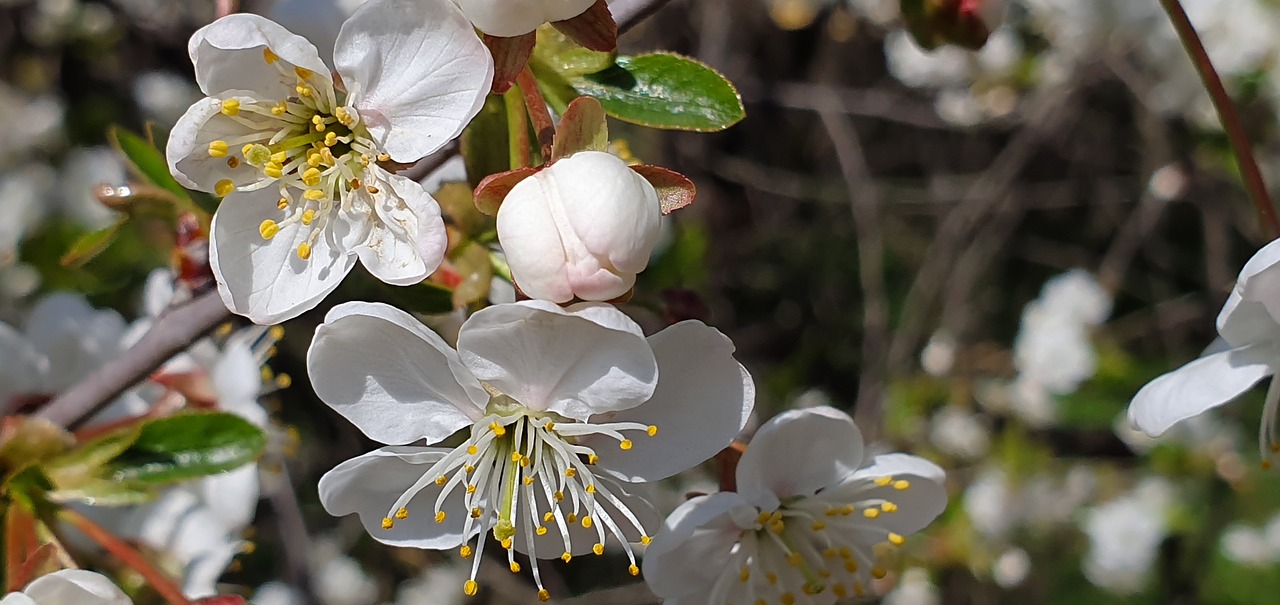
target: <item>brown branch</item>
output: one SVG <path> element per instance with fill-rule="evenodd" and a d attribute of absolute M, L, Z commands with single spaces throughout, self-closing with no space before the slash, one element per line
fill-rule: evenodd
<path fill-rule="evenodd" d="M 1247 192 L 1256 209 L 1260 220 L 1273 237 L 1280 237 L 1280 222 L 1253 154 L 1251 145 L 1240 121 L 1239 115 L 1211 61 L 1192 23 L 1178 0 L 1160 0 L 1210 95 L 1237 160 Z"/>
<path fill-rule="evenodd" d="M 164 313 L 138 343 L 44 406 L 36 415 L 64 427 L 72 427 L 105 407 L 119 395 L 145 378 L 166 361 L 185 349 L 194 341 L 231 317 L 217 292 L 212 290 L 185 304 L 172 308 Z M 610 5 L 621 32 L 626 32 L 670 0 L 617 0 Z M 432 162 L 442 163 L 458 153 L 456 144 L 449 153 L 441 154 Z M 234 0 L 225 3 L 234 9 Z"/>
<path fill-rule="evenodd" d="M 545 100 L 538 85 L 537 81 L 530 68 L 526 66 L 517 77 L 517 85 L 524 99 L 527 110 L 527 114 L 532 123 L 540 149 L 542 160 L 545 163 L 550 161 L 555 132 L 555 125 L 552 119 Z"/>
<path fill-rule="evenodd" d="M 240 0 L 216 0 L 215 11 L 216 18 L 220 18 L 240 11 Z"/>

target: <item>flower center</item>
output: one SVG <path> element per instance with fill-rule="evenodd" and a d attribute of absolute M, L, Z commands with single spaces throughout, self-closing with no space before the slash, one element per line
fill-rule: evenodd
<path fill-rule="evenodd" d="M 887 489 L 908 490 L 910 482 L 887 477 L 847 482 L 813 496 L 787 499 L 774 511 L 760 511 L 752 524 L 744 529 L 741 540 L 730 556 L 730 561 L 715 584 L 709 604 L 785 605 L 816 602 L 815 596 L 829 590 L 839 598 L 864 597 L 872 580 L 882 578 L 888 573 L 880 563 L 894 548 L 905 543 L 905 537 L 884 528 L 882 516 L 897 512 L 898 505 L 870 491 Z"/>
<path fill-rule="evenodd" d="M 276 206 L 287 214 L 283 220 L 264 219 L 259 228 L 260 236 L 269 240 L 284 227 L 299 222 L 310 228 L 309 236 L 297 247 L 297 255 L 304 260 L 308 259 L 318 233 L 327 225 L 332 211 L 350 208 L 353 196 L 363 190 L 372 195 L 380 192 L 375 184 L 365 180 L 367 169 L 372 162 L 390 160 L 389 156 L 379 152 L 357 110 L 345 104 L 346 93 L 335 90 L 329 80 L 305 68 L 290 67 L 268 48 L 263 50 L 263 60 L 295 82 L 294 95 L 281 99 L 246 102 L 233 98 L 221 101 L 221 113 L 250 131 L 240 137 L 210 141 L 207 152 L 211 158 L 225 158 L 227 165 L 234 170 L 245 169 L 253 174 L 244 178 L 221 180 L 215 184 L 215 194 L 224 197 L 234 191 L 254 191 L 275 184 L 281 194 Z"/>
<path fill-rule="evenodd" d="M 434 505 L 434 522 L 443 523 L 450 511 L 443 510 L 444 501 L 456 490 L 464 490 L 465 522 L 463 536 L 479 535 L 474 546 L 465 543 L 459 552 L 464 558 L 475 557 L 470 578 L 464 585 L 464 593 L 472 597 L 479 589 L 475 580 L 486 540 L 483 534 L 490 532 L 507 552 L 508 565 L 514 574 L 521 570 L 514 557 L 513 540 L 520 539 L 529 558 L 540 601 L 551 597 L 541 582 L 537 548 L 557 545 L 562 560 L 568 562 L 575 552 L 570 528 L 588 530 L 594 554 L 602 556 L 607 535 L 612 535 L 621 543 L 630 562 L 629 571 L 634 576 L 640 572 L 626 534 L 633 528 L 644 545 L 651 541 L 637 517 L 617 494 L 617 484 L 591 470 L 599 458 L 594 450 L 577 442 L 586 435 L 602 435 L 616 440 L 619 448 L 629 450 L 634 444 L 622 432 L 638 431 L 655 436 L 658 427 L 629 422 L 595 424 L 566 420 L 556 415 L 529 411 L 504 395 L 496 395 L 491 402 L 488 415 L 475 424 L 467 441 L 450 451 L 394 502 L 382 524 L 386 530 L 410 516 L 406 505 L 431 482 L 442 487 Z M 543 537 L 552 532 L 559 533 L 559 540 Z"/>

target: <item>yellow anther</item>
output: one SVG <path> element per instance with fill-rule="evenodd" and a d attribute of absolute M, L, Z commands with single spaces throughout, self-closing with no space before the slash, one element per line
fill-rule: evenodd
<path fill-rule="evenodd" d="M 512 573 L 519 573 L 521 569 L 520 565 L 516 562 L 512 561 L 509 565 L 509 568 Z"/>
<path fill-rule="evenodd" d="M 324 119 L 318 114 L 313 116 L 311 121 L 316 131 L 324 131 L 326 127 Z"/>
<path fill-rule="evenodd" d="M 271 113 L 275 116 L 281 116 L 286 113 L 288 109 L 286 101 L 280 101 L 275 105 L 271 107 Z"/>
<path fill-rule="evenodd" d="M 647 434 L 651 437 L 655 436 L 658 432 L 658 427 L 655 425 L 649 425 L 646 430 Z"/>
<path fill-rule="evenodd" d="M 335 132 L 330 131 L 326 135 L 324 139 L 324 144 L 328 147 L 332 147 L 338 143 L 338 136 Z"/>
<path fill-rule="evenodd" d="M 844 584 L 839 583 L 835 583 L 832 587 L 834 594 L 838 597 L 842 599 L 848 597 L 848 591 Z"/>
<path fill-rule="evenodd" d="M 377 161 L 382 162 L 386 162 L 391 160 L 391 156 L 385 153 L 381 153 L 377 155 Z"/>
<path fill-rule="evenodd" d="M 631 564 L 628 568 L 628 573 L 633 576 L 637 576 L 640 574 L 640 570 L 635 564 Z"/>
<path fill-rule="evenodd" d="M 811 531 L 822 531 L 825 527 L 825 523 L 819 520 L 815 520 L 811 526 Z"/>
<path fill-rule="evenodd" d="M 513 452 L 511 456 L 511 461 L 514 462 L 520 462 L 523 457 L 521 453 L 517 452 Z"/>
<path fill-rule="evenodd" d="M 780 520 L 771 521 L 768 525 L 768 529 L 772 532 L 776 534 L 781 534 L 785 529 L 785 522 Z"/>
<path fill-rule="evenodd" d="M 307 226 L 311 225 L 315 218 L 316 214 L 315 210 L 311 209 L 306 209 L 301 216 L 301 221 L 303 225 Z"/>
<path fill-rule="evenodd" d="M 476 468 L 475 466 L 469 464 L 464 466 L 464 469 L 465 473 L 470 474 L 474 472 Z"/>
<path fill-rule="evenodd" d="M 854 560 L 850 559 L 845 561 L 844 565 L 844 569 L 849 573 L 856 573 L 859 568 L 858 563 Z"/>
<path fill-rule="evenodd" d="M 576 469 L 571 467 L 566 469 L 564 473 L 566 477 L 571 478 L 575 477 L 576 475 Z"/>
<path fill-rule="evenodd" d="M 772 572 L 766 572 L 766 579 L 770 585 L 776 585 L 778 581 L 778 578 L 776 574 Z"/>
<path fill-rule="evenodd" d="M 628 439 L 623 439 L 619 444 L 620 449 L 624 450 L 628 450 L 632 449 L 633 445 L 632 441 Z"/>
<path fill-rule="evenodd" d="M 1280 443 L 1275 443 L 1270 446 L 1272 453 L 1280 453 Z"/>
<path fill-rule="evenodd" d="M 402 507 L 396 511 L 394 515 L 396 519 L 404 520 L 404 519 L 408 518 L 409 514 L 407 509 Z"/>
<path fill-rule="evenodd" d="M 471 518 L 480 518 L 483 514 L 483 510 L 478 507 L 473 507 L 470 512 Z"/>
<path fill-rule="evenodd" d="M 769 512 L 760 512 L 757 517 L 757 523 L 762 525 L 769 522 L 771 516 Z"/>
<path fill-rule="evenodd" d="M 548 531 L 547 527 L 542 526 L 538 526 L 535 530 L 536 535 L 541 536 L 545 535 Z"/>
<path fill-rule="evenodd" d="M 767 601 L 765 599 L 761 598 L 757 598 L 755 602 L 754 601 L 754 605 L 769 605 Z"/>
<path fill-rule="evenodd" d="M 306 242 L 301 242 L 297 248 L 296 252 L 298 257 L 303 260 L 307 260 L 310 258 L 312 251 L 310 244 Z"/>
<path fill-rule="evenodd" d="M 850 504 L 847 504 L 840 508 L 840 514 L 843 516 L 847 516 L 853 514 L 856 510 L 854 506 Z"/>
<path fill-rule="evenodd" d="M 585 490 L 587 494 L 592 494 L 596 493 L 596 489 L 593 483 L 589 485 L 588 484 Z"/>
<path fill-rule="evenodd" d="M 394 521 L 389 517 L 384 517 L 381 524 L 384 530 L 391 530 L 394 526 Z"/>
<path fill-rule="evenodd" d="M 897 511 L 898 507 L 895 503 L 886 501 L 880 505 L 882 511 L 886 513 L 892 513 Z"/>
<path fill-rule="evenodd" d="M 593 553 L 598 556 L 603 555 L 604 551 L 604 545 L 601 543 L 596 543 L 592 548 Z"/>
<path fill-rule="evenodd" d="M 305 199 L 313 201 L 319 201 L 325 199 L 327 196 L 325 192 L 320 189 L 309 189 L 302 195 Z"/>
<path fill-rule="evenodd" d="M 283 175 L 283 165 L 273 161 L 266 163 L 263 167 L 263 174 L 274 179 L 280 179 Z"/>
<path fill-rule="evenodd" d="M 532 485 L 535 481 L 533 477 L 531 476 L 527 476 L 523 478 L 523 481 L 524 485 Z"/>
<path fill-rule="evenodd" d="M 593 521 L 590 515 L 584 515 L 581 520 L 581 526 L 588 529 L 592 527 Z"/>
<path fill-rule="evenodd" d="M 297 67 L 295 66 L 294 70 L 298 77 L 303 79 L 307 79 L 311 78 L 314 74 L 314 72 L 308 69 L 301 67 Z"/>
<path fill-rule="evenodd" d="M 208 148 L 208 153 L 211 157 L 218 158 L 227 157 L 229 149 L 227 142 L 222 140 L 216 140 L 209 143 Z"/>
<path fill-rule="evenodd" d="M 795 597 L 792 593 L 788 592 L 784 592 L 779 598 L 779 602 L 783 605 L 794 605 L 795 601 Z"/>
<path fill-rule="evenodd" d="M 909 480 L 898 480 L 893 483 L 893 488 L 899 491 L 908 489 L 910 486 Z"/>
<path fill-rule="evenodd" d="M 578 519 L 576 513 L 569 513 L 566 517 L 566 521 L 571 524 L 576 523 Z"/>
<path fill-rule="evenodd" d="M 887 538 L 889 542 L 896 546 L 900 546 L 905 543 L 905 539 L 902 535 L 895 533 L 889 533 Z"/>
<path fill-rule="evenodd" d="M 563 562 L 568 563 L 572 559 L 572 555 L 568 552 L 564 552 L 560 557 L 560 558 Z"/>
<path fill-rule="evenodd" d="M 825 578 L 830 578 L 831 574 L 830 570 L 824 568 L 820 568 L 817 573 L 820 577 Z"/>
<path fill-rule="evenodd" d="M 598 455 L 593 453 L 588 455 L 587 463 L 590 465 L 594 465 L 598 463 L 599 459 Z"/>
<path fill-rule="evenodd" d="M 447 477 L 442 475 L 442 476 L 437 477 L 434 481 L 436 485 L 441 486 L 445 485 L 447 482 Z"/>
<path fill-rule="evenodd" d="M 321 172 L 318 168 L 312 167 L 304 171 L 301 178 L 304 184 L 309 187 L 313 187 L 321 182 Z"/>
<path fill-rule="evenodd" d="M 438 511 L 435 515 L 435 523 L 443 523 L 446 519 L 447 514 L 443 511 Z"/>
<path fill-rule="evenodd" d="M 221 113 L 227 116 L 236 116 L 239 114 L 241 105 L 239 100 L 232 98 L 221 101 Z"/>
<path fill-rule="evenodd" d="M 278 233 L 280 229 L 278 225 L 274 220 L 266 219 L 260 224 L 259 231 L 262 238 L 268 240 L 272 238 Z"/>
<path fill-rule="evenodd" d="M 215 194 L 220 197 L 225 197 L 235 190 L 234 182 L 228 179 L 223 179 L 215 182 Z"/>
<path fill-rule="evenodd" d="M 847 559 L 852 558 L 852 552 L 850 548 L 846 547 L 840 547 L 839 552 L 841 557 Z"/>
<path fill-rule="evenodd" d="M 312 95 L 313 91 L 310 87 L 303 84 L 300 84 L 294 87 L 299 96 L 308 97 Z"/>
<path fill-rule="evenodd" d="M 544 522 L 551 523 L 554 519 L 554 513 L 550 512 L 546 512 L 545 514 L 544 512 L 543 518 Z"/>
<path fill-rule="evenodd" d="M 805 594 L 810 596 L 820 594 L 824 589 L 826 587 L 822 584 L 815 581 L 807 583 L 802 587 L 802 590 Z"/>
<path fill-rule="evenodd" d="M 866 593 L 865 588 L 861 582 L 855 582 L 853 587 L 854 593 L 855 598 L 861 598 L 865 597 Z"/>
<path fill-rule="evenodd" d="M 740 582 L 745 582 L 749 581 L 750 577 L 750 571 L 748 567 L 743 567 L 740 569 L 739 578 Z"/>
<path fill-rule="evenodd" d="M 555 422 L 550 421 L 548 422 L 547 422 L 544 428 L 548 431 L 554 431 L 556 424 Z"/>
<path fill-rule="evenodd" d="M 512 538 L 506 538 L 502 540 L 501 539 L 500 543 L 503 548 L 507 550 L 510 550 L 512 546 Z"/>
<path fill-rule="evenodd" d="M 540 602 L 548 602 L 550 599 L 550 592 L 546 589 L 540 589 L 537 594 L 538 598 Z"/>
<path fill-rule="evenodd" d="M 290 387 L 292 383 L 291 377 L 287 374 L 282 373 L 276 377 L 275 382 L 277 388 L 282 389 L 286 389 Z"/>
<path fill-rule="evenodd" d="M 477 454 L 478 450 L 477 446 L 473 445 L 469 445 L 466 451 L 467 451 L 468 454 L 473 456 Z"/>
<path fill-rule="evenodd" d="M 470 545 L 464 545 L 460 547 L 459 554 L 462 558 L 467 558 L 472 557 L 473 551 Z"/>
<path fill-rule="evenodd" d="M 500 425 L 495 421 L 489 425 L 490 430 L 498 437 L 501 437 L 505 435 L 506 431 L 505 426 Z"/>
<path fill-rule="evenodd" d="M 883 568 L 877 567 L 873 567 L 871 570 L 872 577 L 878 580 L 883 578 L 887 576 L 887 571 Z"/>
<path fill-rule="evenodd" d="M 560 502 L 564 500 L 564 496 L 562 491 L 556 491 L 553 495 L 554 499 L 558 502 Z"/>
<path fill-rule="evenodd" d="M 798 552 L 792 552 L 786 555 L 786 559 L 788 563 L 793 566 L 800 566 L 803 562 L 803 558 Z"/>
<path fill-rule="evenodd" d="M 863 516 L 869 519 L 873 519 L 877 518 L 880 514 L 880 510 L 875 508 L 868 508 L 863 511 Z"/>
<path fill-rule="evenodd" d="M 478 583 L 474 580 L 467 580 L 464 584 L 464 594 L 467 596 L 475 596 L 478 592 Z"/>
<path fill-rule="evenodd" d="M 288 155 L 287 151 L 281 151 L 273 153 L 269 156 L 270 161 L 282 165 L 288 161 Z"/>
<path fill-rule="evenodd" d="M 265 62 L 269 64 L 273 64 L 279 60 L 279 56 L 273 52 L 270 48 L 264 48 L 263 53 L 263 57 Z"/>
<path fill-rule="evenodd" d="M 477 491 L 477 486 L 472 484 L 467 486 L 466 491 L 469 494 L 473 494 Z"/>
<path fill-rule="evenodd" d="M 822 556 L 829 558 L 833 558 L 838 556 L 838 551 L 833 547 L 828 547 L 822 551 Z"/>
<path fill-rule="evenodd" d="M 650 544 L 652 541 L 652 537 L 645 535 L 646 536 L 641 536 L 640 540 L 641 544 L 646 546 Z"/>
<path fill-rule="evenodd" d="M 875 479 L 874 481 L 877 486 L 883 487 L 889 485 L 894 479 L 890 476 L 883 476 Z"/>

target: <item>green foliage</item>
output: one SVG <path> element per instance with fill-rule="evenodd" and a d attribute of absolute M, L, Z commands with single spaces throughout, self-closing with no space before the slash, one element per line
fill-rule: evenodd
<path fill-rule="evenodd" d="M 233 469 L 256 460 L 266 444 L 266 436 L 260 429 L 236 415 L 224 413 L 187 413 L 150 421 L 142 426 L 136 439 L 118 456 L 105 466 L 106 476 L 116 482 L 135 485 L 158 486 L 201 477 Z"/>
<path fill-rule="evenodd" d="M 671 53 L 652 53 L 632 57 L 620 56 L 612 66 L 596 73 L 568 77 L 568 81 L 578 94 L 597 98 L 609 116 L 625 121 L 654 128 L 708 132 L 724 130 L 742 120 L 746 116 L 741 99 L 733 85 L 722 75 L 710 67 L 695 60 Z"/>

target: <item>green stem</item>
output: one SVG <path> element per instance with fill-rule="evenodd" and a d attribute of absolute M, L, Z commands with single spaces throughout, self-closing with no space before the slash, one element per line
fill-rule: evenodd
<path fill-rule="evenodd" d="M 1261 221 L 1274 237 L 1280 237 L 1280 222 L 1253 154 L 1251 146 L 1240 121 L 1238 112 L 1227 92 L 1188 16 L 1178 0 L 1160 0 L 1183 44 L 1194 64 L 1214 104 L 1239 165 L 1247 192 L 1255 207 Z"/>

